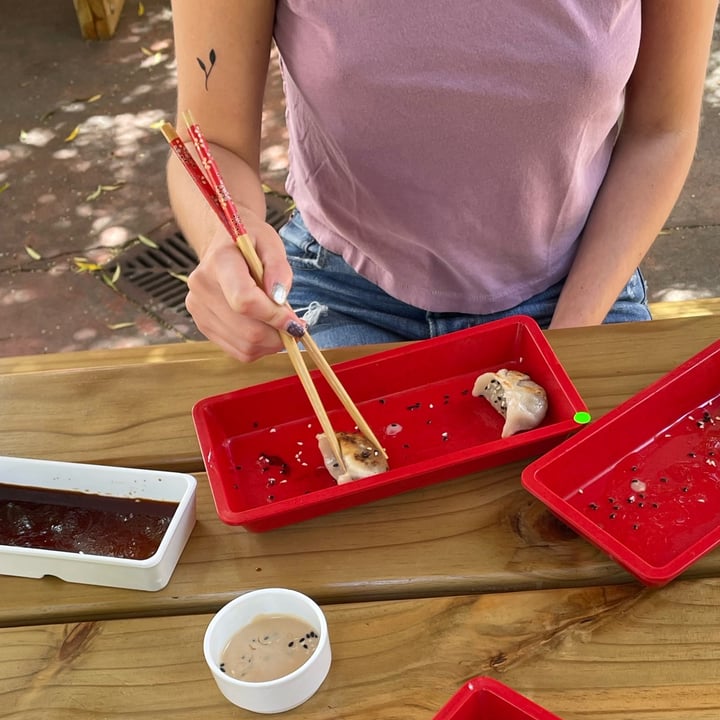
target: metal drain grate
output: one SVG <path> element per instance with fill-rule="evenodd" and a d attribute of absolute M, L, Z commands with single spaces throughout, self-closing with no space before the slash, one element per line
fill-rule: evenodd
<path fill-rule="evenodd" d="M 111 278 L 120 270 L 114 285 L 116 290 L 161 322 L 175 329 L 188 339 L 198 339 L 202 338 L 185 306 L 187 285 L 183 278 L 190 274 L 197 264 L 197 255 L 174 223 L 167 223 L 146 236 L 158 247 L 137 242 L 107 264 L 104 269 Z M 293 207 L 292 201 L 286 196 L 268 191 L 266 195 L 266 221 L 278 230 L 285 222 Z"/>

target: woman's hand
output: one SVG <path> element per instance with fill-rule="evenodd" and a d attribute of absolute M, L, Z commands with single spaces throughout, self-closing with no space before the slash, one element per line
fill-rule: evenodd
<path fill-rule="evenodd" d="M 189 277 L 186 305 L 200 331 L 230 355 L 242 361 L 249 362 L 280 350 L 283 346 L 279 333 L 283 331 L 300 338 L 306 327 L 285 302 L 292 280 L 292 271 L 287 262 L 282 242 L 273 227 L 254 217 L 243 217 L 244 221 L 264 268 L 263 287 L 259 287 L 251 275 L 242 253 L 224 228 L 219 226 L 207 243 L 198 265 Z"/>

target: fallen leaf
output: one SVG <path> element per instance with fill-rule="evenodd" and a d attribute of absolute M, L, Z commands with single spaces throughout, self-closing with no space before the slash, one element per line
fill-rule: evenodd
<path fill-rule="evenodd" d="M 98 198 L 102 194 L 106 192 L 111 192 L 123 187 L 125 183 L 121 182 L 113 185 L 98 185 L 95 191 L 86 197 L 86 201 L 92 201 Z"/>
<path fill-rule="evenodd" d="M 187 284 L 188 282 L 188 276 L 184 274 L 177 273 L 170 271 L 168 271 L 169 276 L 170 275 L 174 278 L 183 282 Z"/>
<path fill-rule="evenodd" d="M 22 130 L 21 129 L 19 136 L 19 141 L 22 143 L 26 143 L 28 137 L 28 133 L 26 131 Z"/>
<path fill-rule="evenodd" d="M 92 193 L 86 197 L 86 201 L 91 201 L 96 199 L 101 195 L 103 190 L 101 185 L 98 185 L 96 190 Z"/>
<path fill-rule="evenodd" d="M 87 99 L 87 102 L 90 103 L 95 102 L 102 98 L 102 94 L 97 94 Z"/>
<path fill-rule="evenodd" d="M 109 324 L 107 325 L 108 329 L 112 330 L 116 330 L 123 329 L 136 326 L 134 322 L 120 322 L 122 323 Z"/>
<path fill-rule="evenodd" d="M 64 140 L 66 142 L 70 142 L 74 140 L 78 135 L 80 130 L 80 126 L 78 124 Z"/>
<path fill-rule="evenodd" d="M 109 276 L 105 273 L 104 272 L 101 276 L 104 283 L 117 292 L 117 289 Z"/>
<path fill-rule="evenodd" d="M 162 119 L 152 123 L 149 127 L 155 130 L 160 129 L 164 126 L 166 121 Z"/>
<path fill-rule="evenodd" d="M 44 113 L 41 117 L 41 122 L 44 122 L 51 118 L 57 111 L 57 109 L 53 109 Z"/>
<path fill-rule="evenodd" d="M 73 260 L 76 272 L 96 272 L 102 270 L 102 267 L 98 264 L 90 261 L 86 258 L 78 257 L 74 257 Z"/>
<path fill-rule="evenodd" d="M 145 12 L 145 8 L 143 3 L 139 1 L 137 9 L 137 14 L 139 17 L 143 16 Z"/>
<path fill-rule="evenodd" d="M 152 248 L 158 249 L 159 246 L 154 241 L 147 237 L 143 235 L 138 235 L 137 238 L 142 244 Z"/>
<path fill-rule="evenodd" d="M 161 52 L 150 52 L 147 59 L 142 62 L 140 66 L 144 68 L 153 67 L 161 63 L 167 56 L 162 54 Z"/>
<path fill-rule="evenodd" d="M 42 257 L 40 253 L 39 253 L 31 247 L 29 246 L 25 246 L 25 250 L 28 255 L 34 260 L 40 260 Z"/>
<path fill-rule="evenodd" d="M 10 183 L 9 182 L 5 182 L 4 184 L 0 186 L 0 193 L 4 192 L 6 190 L 10 187 Z"/>
<path fill-rule="evenodd" d="M 145 55 L 150 57 L 156 54 L 155 52 L 147 48 L 141 46 L 141 50 Z"/>
<path fill-rule="evenodd" d="M 115 268 L 111 281 L 114 286 L 115 284 L 120 277 L 121 273 L 121 265 L 117 264 Z"/>

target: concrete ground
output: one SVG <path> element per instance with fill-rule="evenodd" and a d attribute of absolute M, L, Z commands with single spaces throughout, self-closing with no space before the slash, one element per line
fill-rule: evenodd
<path fill-rule="evenodd" d="M 83 40 L 71 1 L 39 0 L 6 8 L 0 28 L 0 98 L 0 356 L 180 342 L 199 337 L 190 319 L 179 314 L 164 315 L 123 291 L 121 277 L 104 269 L 148 239 L 163 238 L 173 227 L 163 178 L 167 147 L 158 129 L 160 122 L 174 119 L 174 66 L 169 0 L 126 0 L 117 32 L 110 41 Z M 703 124 L 696 160 L 684 190 L 664 230 L 643 265 L 653 301 L 671 301 L 720 296 L 720 192 L 720 28 L 718 24 L 707 74 Z M 264 121 L 263 178 L 270 187 L 282 192 L 287 162 L 281 84 L 276 66 L 269 80 Z"/>

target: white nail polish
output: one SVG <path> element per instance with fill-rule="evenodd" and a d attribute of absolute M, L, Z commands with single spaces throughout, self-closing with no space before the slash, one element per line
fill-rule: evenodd
<path fill-rule="evenodd" d="M 287 299 L 287 290 L 283 284 L 279 283 L 275 283 L 272 288 L 271 295 L 273 300 L 276 304 L 281 305 L 285 303 Z"/>

